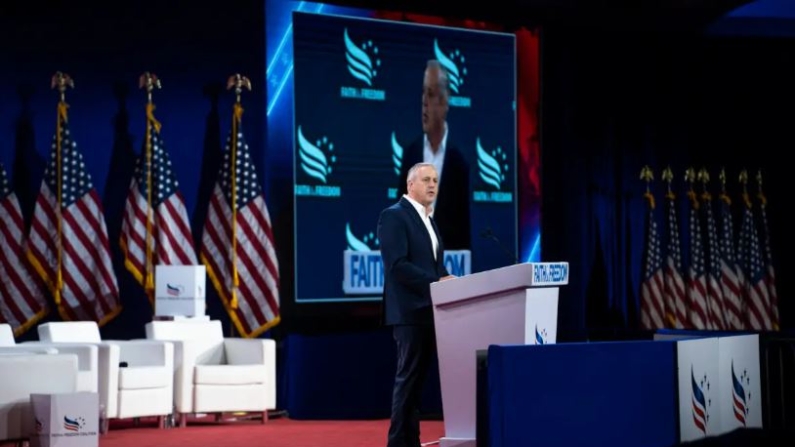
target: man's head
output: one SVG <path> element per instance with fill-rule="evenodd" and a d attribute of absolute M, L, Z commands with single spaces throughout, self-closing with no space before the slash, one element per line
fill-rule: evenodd
<path fill-rule="evenodd" d="M 449 82 L 447 72 L 441 65 L 438 60 L 428 60 L 424 75 L 422 101 L 422 121 L 423 131 L 427 134 L 442 134 L 448 110 L 449 88 Z"/>
<path fill-rule="evenodd" d="M 409 170 L 407 178 L 407 190 L 409 197 L 426 207 L 430 206 L 435 200 L 439 181 L 437 172 L 433 164 L 427 163 L 417 163 Z"/>

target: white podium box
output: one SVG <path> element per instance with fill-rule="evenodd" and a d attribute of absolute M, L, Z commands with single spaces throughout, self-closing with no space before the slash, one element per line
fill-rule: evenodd
<path fill-rule="evenodd" d="M 568 262 L 530 263 L 518 264 L 431 284 L 445 429 L 445 437 L 440 440 L 441 447 L 474 447 L 476 443 L 476 352 L 494 344 L 547 344 L 556 342 L 558 297 L 559 287 L 568 283 Z"/>
<path fill-rule="evenodd" d="M 725 434 L 739 428 L 763 428 L 762 407 L 761 368 L 758 334 L 741 334 L 727 336 L 684 338 L 677 342 L 677 352 L 680 442 L 687 442 Z"/>
<path fill-rule="evenodd" d="M 726 336 L 718 338 L 719 394 L 722 400 L 720 421 L 722 428 L 721 433 L 728 433 L 738 428 L 763 428 L 761 374 L 761 364 L 759 343 L 759 334 L 743 334 L 745 335 Z"/>
<path fill-rule="evenodd" d="M 155 271 L 155 317 L 195 317 L 204 316 L 206 311 L 205 295 L 206 287 L 206 267 L 202 265 L 181 266 L 175 265 L 157 265 Z"/>
<path fill-rule="evenodd" d="M 34 432 L 30 437 L 30 447 L 98 447 L 99 443 L 98 435 L 99 429 L 99 399 L 97 393 L 86 392 L 76 393 L 44 394 L 31 394 L 30 397 L 34 420 Z"/>
<path fill-rule="evenodd" d="M 692 338 L 677 341 L 677 362 L 679 421 L 680 441 L 684 443 L 701 439 L 710 436 L 721 434 L 721 411 L 720 406 L 724 400 L 720 394 L 719 377 L 719 351 L 718 338 Z"/>

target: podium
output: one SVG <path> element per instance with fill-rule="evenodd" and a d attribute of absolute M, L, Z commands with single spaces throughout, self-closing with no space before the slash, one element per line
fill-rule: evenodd
<path fill-rule="evenodd" d="M 568 262 L 548 262 L 518 264 L 431 284 L 431 294 L 434 314 L 445 430 L 445 436 L 440 441 L 440 447 L 476 447 L 476 352 L 494 344 L 546 344 L 556 342 L 558 292 L 559 286 L 568 284 Z"/>

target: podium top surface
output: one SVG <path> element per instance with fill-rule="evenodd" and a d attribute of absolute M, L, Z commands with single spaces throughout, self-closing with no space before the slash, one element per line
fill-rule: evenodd
<path fill-rule="evenodd" d="M 522 263 L 468 275 L 449 280 L 436 282 L 431 284 L 431 293 L 433 304 L 437 306 L 479 297 L 513 290 L 540 287 L 555 287 L 568 284 L 568 278 L 569 266 L 568 262 L 544 262 L 542 263 Z"/>

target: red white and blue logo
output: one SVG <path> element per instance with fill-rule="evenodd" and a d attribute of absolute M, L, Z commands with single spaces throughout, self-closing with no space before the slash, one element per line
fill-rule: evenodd
<path fill-rule="evenodd" d="M 693 420 L 696 427 L 705 435 L 709 419 L 709 408 L 711 405 L 711 400 L 708 396 L 710 385 L 708 378 L 706 374 L 698 381 L 695 376 L 693 367 L 691 364 L 692 403 L 692 408 Z"/>
<path fill-rule="evenodd" d="M 536 323 L 535 328 L 535 344 L 540 345 L 548 344 L 547 343 L 547 333 L 546 329 L 542 328 L 540 331 Z"/>
<path fill-rule="evenodd" d="M 67 431 L 71 431 L 76 432 L 85 426 L 85 419 L 81 417 L 75 417 L 69 418 L 71 417 L 64 415 L 64 427 Z"/>
<path fill-rule="evenodd" d="M 735 371 L 733 360 L 731 364 L 732 386 L 732 399 L 733 411 L 735 418 L 744 426 L 746 426 L 747 418 L 750 408 L 751 393 L 747 390 L 750 384 L 750 379 L 746 369 L 738 376 Z"/>

